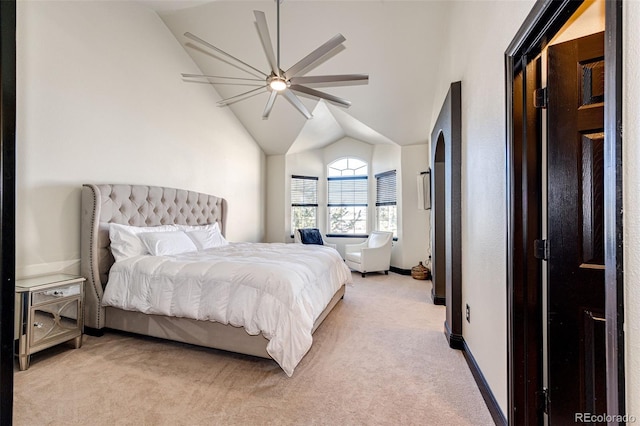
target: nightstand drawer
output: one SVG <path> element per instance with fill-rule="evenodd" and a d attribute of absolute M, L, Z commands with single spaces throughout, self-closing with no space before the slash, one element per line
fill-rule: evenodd
<path fill-rule="evenodd" d="M 33 329 L 30 335 L 30 347 L 34 352 L 41 347 L 47 347 L 60 341 L 69 340 L 81 334 L 82 330 L 78 314 L 81 304 L 79 293 L 75 296 L 32 305 L 30 315 L 30 319 L 29 323 Z"/>
<path fill-rule="evenodd" d="M 84 283 L 75 283 L 66 286 L 32 292 L 32 297 L 31 306 L 37 306 L 42 304 L 53 303 L 64 298 L 72 298 L 81 294 L 81 287 Z"/>

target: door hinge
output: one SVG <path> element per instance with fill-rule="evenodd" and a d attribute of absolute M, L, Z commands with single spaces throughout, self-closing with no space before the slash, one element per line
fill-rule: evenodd
<path fill-rule="evenodd" d="M 547 108 L 548 104 L 548 94 L 546 86 L 545 88 L 542 88 L 534 90 L 534 97 L 533 101 L 535 109 L 536 108 Z"/>
<path fill-rule="evenodd" d="M 543 389 L 536 392 L 537 394 L 537 401 L 538 407 L 537 405 L 538 410 L 544 412 L 542 413 L 548 414 L 549 402 L 549 397 L 548 390 L 547 388 L 543 388 Z"/>
<path fill-rule="evenodd" d="M 534 257 L 538 259 L 544 260 L 548 260 L 549 256 L 549 247 L 548 240 L 542 239 L 536 239 L 534 242 Z"/>

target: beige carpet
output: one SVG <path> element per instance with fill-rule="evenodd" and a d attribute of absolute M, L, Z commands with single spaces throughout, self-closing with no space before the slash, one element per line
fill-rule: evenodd
<path fill-rule="evenodd" d="M 14 425 L 263 425 L 489 425 L 493 423 L 461 352 L 449 349 L 443 331 L 445 309 L 430 302 L 430 283 L 391 273 L 387 276 L 372 273 L 363 279 L 356 273 L 343 299 L 315 333 L 313 346 L 298 366 L 292 378 L 288 378 L 274 361 L 137 336 L 110 332 L 99 338 L 85 335 L 83 347 L 76 350 L 67 344 L 32 355 L 31 368 L 21 373 L 16 367 L 14 394 Z"/>

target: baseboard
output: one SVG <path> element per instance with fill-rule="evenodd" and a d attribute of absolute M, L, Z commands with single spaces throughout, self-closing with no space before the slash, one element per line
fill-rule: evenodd
<path fill-rule="evenodd" d="M 450 348 L 460 350 L 464 350 L 464 340 L 462 335 L 455 334 L 451 333 L 451 331 L 446 321 L 445 322 L 444 326 L 445 330 L 445 335 L 449 344 Z"/>
<path fill-rule="evenodd" d="M 469 348 L 462 337 L 463 354 L 489 411 L 494 421 L 497 426 L 507 426 L 507 421 L 496 399 Z"/>
<path fill-rule="evenodd" d="M 411 270 L 409 269 L 404 269 L 392 266 L 390 266 L 390 271 L 398 274 L 405 275 L 411 275 Z"/>
<path fill-rule="evenodd" d="M 464 350 L 464 340 L 462 336 L 454 334 L 451 334 L 447 337 L 449 337 L 449 344 L 452 349 L 463 350 Z"/>
<path fill-rule="evenodd" d="M 446 297 L 439 296 L 435 295 L 435 292 L 433 288 L 432 289 L 432 293 L 431 291 L 432 298 L 434 305 L 440 305 L 445 306 L 446 304 Z"/>

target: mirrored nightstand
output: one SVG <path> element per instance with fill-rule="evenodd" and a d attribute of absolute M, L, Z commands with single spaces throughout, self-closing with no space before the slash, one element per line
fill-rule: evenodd
<path fill-rule="evenodd" d="M 66 274 L 54 274 L 16 280 L 16 331 L 18 342 L 18 353 L 20 370 L 28 370 L 31 354 L 67 341 L 74 340 L 75 348 L 80 348 L 82 343 L 83 324 L 83 302 L 85 278 L 79 276 Z"/>

